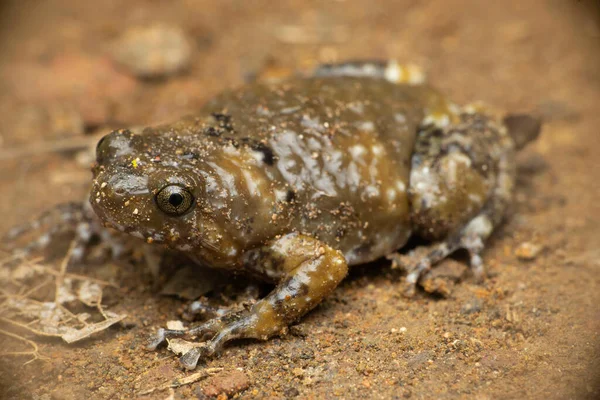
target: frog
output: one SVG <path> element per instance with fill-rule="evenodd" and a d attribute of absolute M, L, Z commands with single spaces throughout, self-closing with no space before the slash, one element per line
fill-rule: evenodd
<path fill-rule="evenodd" d="M 159 329 L 148 346 L 151 351 L 170 338 L 198 339 L 200 344 L 180 356 L 181 366 L 192 371 L 200 361 L 221 353 L 225 345 L 233 339 L 267 339 L 280 334 L 328 297 L 346 276 L 350 267 L 395 255 L 415 236 L 427 242 L 424 253 L 408 267 L 402 293 L 412 297 L 422 276 L 460 248 L 468 252 L 472 274 L 478 282 L 486 276 L 482 254 L 487 240 L 508 214 L 515 186 L 516 152 L 538 136 L 542 121 L 528 113 L 499 116 L 478 105 L 459 106 L 426 82 L 420 70 L 394 61 L 350 61 L 319 66 L 311 74 L 299 74 L 273 81 L 256 81 L 224 92 L 207 101 L 198 112 L 170 123 L 145 128 L 140 132 L 120 128 L 103 137 L 97 144 L 89 204 L 102 224 L 114 230 L 181 253 L 197 264 L 262 279 L 275 285 L 269 294 L 242 310 L 226 312 L 186 329 Z"/>

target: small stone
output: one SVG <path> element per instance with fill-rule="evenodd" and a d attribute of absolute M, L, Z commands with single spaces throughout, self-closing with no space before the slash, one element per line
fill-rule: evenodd
<path fill-rule="evenodd" d="M 480 299 L 476 298 L 472 298 L 463 304 L 460 310 L 461 314 L 467 315 L 477 313 L 481 311 L 482 307 L 482 303 Z"/>
<path fill-rule="evenodd" d="M 185 328 L 182 321 L 178 320 L 172 320 L 166 322 L 167 329 L 174 330 L 184 330 Z"/>
<path fill-rule="evenodd" d="M 514 253 L 518 259 L 526 261 L 530 261 L 535 259 L 538 256 L 542 249 L 542 246 L 529 242 L 524 242 L 516 249 Z"/>
<path fill-rule="evenodd" d="M 298 389 L 294 387 L 289 387 L 285 389 L 284 389 L 283 393 L 286 398 L 291 398 L 299 396 L 300 393 Z"/>
<path fill-rule="evenodd" d="M 192 51 L 190 41 L 180 27 L 159 24 L 149 26 L 129 28 L 114 44 L 112 50 L 112 55 L 115 61 L 126 68 L 134 75 L 141 78 L 153 78 L 169 76 L 178 73 L 190 66 Z"/>
<path fill-rule="evenodd" d="M 240 371 L 235 370 L 233 371 L 225 371 L 208 379 L 203 387 L 203 391 L 206 396 L 213 397 L 217 397 L 221 395 L 225 395 L 230 397 L 246 389 L 250 386 L 250 381 L 246 374 Z"/>

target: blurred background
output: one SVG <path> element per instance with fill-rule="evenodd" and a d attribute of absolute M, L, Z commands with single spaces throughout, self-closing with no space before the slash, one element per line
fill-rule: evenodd
<path fill-rule="evenodd" d="M 336 294 L 301 324 L 303 333 L 272 341 L 233 346 L 208 366 L 223 367 L 229 375 L 176 390 L 174 398 L 238 396 L 242 398 L 323 398 L 332 394 L 342 398 L 599 398 L 600 262 L 600 132 L 600 2 L 589 0 L 507 0 L 494 2 L 474 0 L 299 0 L 295 1 L 239 0 L 139 0 L 94 2 L 70 0 L 4 0 L 0 10 L 0 233 L 59 202 L 83 200 L 89 185 L 90 150 L 100 136 L 115 128 L 147 125 L 174 120 L 192 112 L 213 95 L 261 76 L 309 69 L 321 63 L 358 59 L 393 59 L 422 66 L 430 81 L 460 104 L 480 100 L 502 110 L 534 112 L 545 118 L 543 136 L 522 155 L 514 218 L 498 234 L 487 253 L 494 277 L 482 288 L 469 281 L 458 284 L 451 296 L 441 300 L 424 294 L 410 301 L 399 297 L 398 282 L 384 272 L 355 272 Z M 0 357 L 0 388 L 11 398 L 129 398 L 152 382 L 181 376 L 175 360 L 140 351 L 146 330 L 174 317 L 181 303 L 155 296 L 151 290 L 125 286 L 125 293 L 114 307 L 133 316 L 129 328 L 116 329 L 74 348 L 53 340 L 35 340 L 51 362 L 10 357 Z M 536 244 L 541 251 L 525 262 L 514 251 L 524 242 Z M 18 347 L 21 343 L 0 335 L 2 346 Z M 165 399 L 168 391 L 147 395 Z"/>

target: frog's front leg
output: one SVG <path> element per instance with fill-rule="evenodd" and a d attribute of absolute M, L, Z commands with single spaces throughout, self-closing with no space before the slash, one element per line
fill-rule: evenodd
<path fill-rule="evenodd" d="M 38 252 L 49 252 L 60 238 L 71 237 L 74 244 L 70 259 L 74 261 L 80 261 L 91 253 L 91 247 L 100 246 L 104 249 L 109 250 L 116 260 L 126 249 L 122 242 L 122 237 L 116 232 L 104 228 L 92 210 L 88 202 L 79 202 L 61 203 L 51 208 L 36 218 L 26 223 L 11 229 L 0 239 L 0 247 L 4 247 L 15 254 L 26 256 Z M 28 242 L 21 247 L 22 242 Z"/>
<path fill-rule="evenodd" d="M 268 296 L 254 304 L 250 309 L 225 315 L 186 330 L 160 330 L 156 339 L 148 346 L 152 350 L 167 337 L 197 337 L 201 339 L 211 338 L 202 346 L 196 347 L 181 357 L 181 363 L 187 369 L 193 369 L 200 358 L 211 356 L 223 348 L 224 344 L 232 339 L 249 338 L 265 340 L 284 331 L 288 325 L 299 318 L 320 303 L 328 294 L 332 292 L 346 275 L 348 268 L 346 260 L 340 252 L 313 238 L 296 233 L 283 236 L 267 245 L 247 252 L 243 258 L 244 267 L 278 281 L 278 285 Z"/>

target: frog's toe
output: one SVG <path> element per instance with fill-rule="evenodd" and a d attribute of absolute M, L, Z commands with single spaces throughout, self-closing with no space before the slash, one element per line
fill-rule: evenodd
<path fill-rule="evenodd" d="M 184 336 L 187 331 L 185 330 L 172 330 L 160 328 L 149 340 L 147 346 L 146 344 L 146 349 L 151 351 L 156 350 L 157 347 L 166 341 L 167 338 L 174 337 Z"/>
<path fill-rule="evenodd" d="M 206 359 L 211 357 L 220 352 L 229 340 L 247 337 L 251 338 L 255 336 L 247 336 L 242 327 L 239 323 L 232 323 L 221 330 L 211 339 L 204 343 L 198 346 L 193 348 L 180 357 L 180 363 L 186 370 L 193 370 L 201 359 Z"/>
<path fill-rule="evenodd" d="M 404 297 L 411 297 L 415 296 L 417 284 L 422 276 L 431 269 L 431 259 L 427 256 L 419 261 L 414 267 L 410 268 L 406 278 L 403 293 Z"/>
<path fill-rule="evenodd" d="M 189 370 L 194 370 L 200 360 L 207 358 L 213 355 L 214 351 L 211 350 L 209 346 L 204 345 L 193 348 L 181 356 L 179 360 L 180 364 L 184 369 Z"/>
<path fill-rule="evenodd" d="M 413 283 L 406 281 L 403 288 L 402 293 L 403 296 L 407 298 L 413 298 L 416 293 L 417 288 L 416 287 L 416 283 Z"/>
<path fill-rule="evenodd" d="M 486 273 L 483 261 L 481 255 L 477 253 L 470 253 L 470 263 L 471 269 L 473 273 L 474 278 L 477 283 L 482 283 L 485 279 Z"/>
<path fill-rule="evenodd" d="M 231 308 L 226 306 L 221 307 L 212 305 L 208 303 L 205 299 L 201 299 L 193 302 L 187 306 L 182 315 L 185 320 L 192 321 L 197 319 L 204 320 L 211 318 L 217 318 L 221 317 L 225 315 L 229 312 L 231 312 Z"/>
<path fill-rule="evenodd" d="M 157 347 L 165 341 L 164 329 L 160 328 L 156 334 L 151 337 L 148 341 L 147 345 L 145 346 L 147 350 L 152 351 L 156 350 Z"/>
<path fill-rule="evenodd" d="M 485 278 L 486 274 L 485 267 L 481 254 L 484 248 L 484 244 L 480 237 L 465 237 L 461 243 L 461 247 L 465 249 L 469 252 L 470 260 L 470 265 L 474 278 L 477 283 L 481 283 Z"/>

